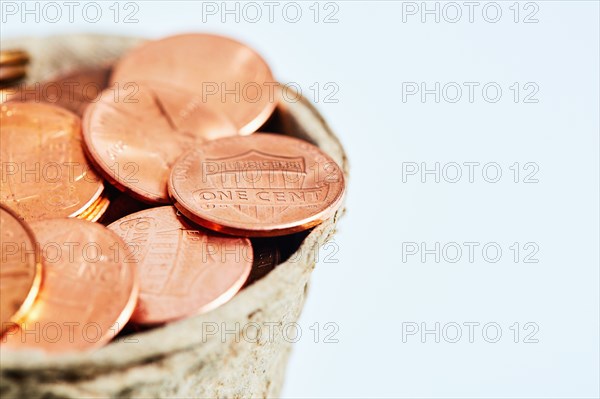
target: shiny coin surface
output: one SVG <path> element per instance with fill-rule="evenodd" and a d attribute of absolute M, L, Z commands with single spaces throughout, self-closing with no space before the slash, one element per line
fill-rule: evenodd
<path fill-rule="evenodd" d="M 117 235 L 100 224 L 76 219 L 52 219 L 31 223 L 31 227 L 41 248 L 43 268 L 43 284 L 34 305 L 22 321 L 5 333 L 1 346 L 11 349 L 33 348 L 51 352 L 79 351 L 101 346 L 114 337 L 124 326 L 134 309 L 138 293 L 136 270 L 131 253 Z"/>
<path fill-rule="evenodd" d="M 185 215 L 197 223 L 210 229 L 240 236 L 277 236 L 307 229 L 332 216 L 341 204 L 345 189 L 344 176 L 337 164 L 317 147 L 299 139 L 275 134 L 258 133 L 250 136 L 240 136 L 207 142 L 188 152 L 178 159 L 173 168 L 169 181 L 169 191 L 178 209 Z"/>
<path fill-rule="evenodd" d="M 0 66 L 9 65 L 16 65 L 27 64 L 29 61 L 29 54 L 23 50 L 16 49 L 12 50 L 4 50 L 0 51 Z"/>
<path fill-rule="evenodd" d="M 2 184 L 0 186 L 0 202 L 12 209 L 27 221 L 60 217 L 74 217 L 85 211 L 101 194 L 104 186 L 102 181 L 90 166 L 84 154 L 81 141 L 80 118 L 68 111 L 52 105 L 32 103 L 11 103 L 0 105 L 0 136 L 2 145 L 0 149 L 0 160 Z"/>
<path fill-rule="evenodd" d="M 38 292 L 41 280 L 41 267 L 38 248 L 35 247 L 35 240 L 31 231 L 23 221 L 18 219 L 17 215 L 7 208 L 0 204 L 0 334 L 8 328 L 10 322 L 18 322 L 26 313 L 32 305 Z"/>
<path fill-rule="evenodd" d="M 169 203 L 167 181 L 172 163 L 185 151 L 191 147 L 206 140 L 237 134 L 235 128 L 227 118 L 204 107 L 197 96 L 169 86 L 137 86 L 135 94 L 128 93 L 127 90 L 119 90 L 115 101 L 115 92 L 111 89 L 105 91 L 98 102 L 91 104 L 84 113 L 83 130 L 87 151 L 107 179 L 120 189 L 143 201 L 151 203 Z"/>
<path fill-rule="evenodd" d="M 129 215 L 111 224 L 107 227 L 115 232 L 132 248 L 136 258 L 140 283 L 140 294 L 137 307 L 130 320 L 142 324 L 150 324 L 161 323 L 212 310 L 231 299 L 243 285 L 251 270 L 253 259 L 252 245 L 248 239 L 223 236 L 195 226 L 178 213 L 174 207 L 166 206 L 146 210 Z"/>
<path fill-rule="evenodd" d="M 185 34 L 145 43 L 127 54 L 118 62 L 112 75 L 113 84 L 123 85 L 129 82 L 147 83 L 156 82 L 174 85 L 197 94 L 205 105 L 228 116 L 233 122 L 241 134 L 249 134 L 257 130 L 268 118 L 276 107 L 275 94 L 277 85 L 267 64 L 254 50 L 234 40 L 220 36 L 205 34 Z"/>

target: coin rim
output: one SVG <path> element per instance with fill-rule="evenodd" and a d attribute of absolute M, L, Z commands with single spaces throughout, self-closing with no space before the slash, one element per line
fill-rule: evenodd
<path fill-rule="evenodd" d="M 110 198 L 105 193 L 101 193 L 103 194 L 87 208 L 86 211 L 76 217 L 76 218 L 90 221 L 95 222 L 102 218 L 107 209 L 110 204 Z"/>

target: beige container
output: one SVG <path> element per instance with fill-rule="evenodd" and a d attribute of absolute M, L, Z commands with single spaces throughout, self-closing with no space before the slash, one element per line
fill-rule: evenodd
<path fill-rule="evenodd" d="M 162 327 L 135 334 L 91 353 L 50 356 L 40 353 L 2 352 L 0 359 L 0 395 L 3 399 L 16 398 L 45 398 L 146 397 L 150 398 L 217 397 L 273 397 L 280 393 L 292 344 L 284 337 L 282 329 L 297 320 L 302 310 L 310 277 L 318 250 L 334 233 L 342 208 L 334 217 L 314 229 L 303 241 L 291 259 L 281 264 L 264 277 L 243 290 L 228 303 L 209 313 L 172 323 Z M 126 50 L 138 43 L 139 39 L 98 36 L 60 36 L 48 38 L 25 38 L 2 42 L 2 49 L 23 48 L 29 51 L 32 59 L 28 81 L 42 81 L 64 71 L 86 65 L 91 66 L 111 62 Z M 348 178 L 348 163 L 342 146 L 318 113 L 305 99 L 292 103 L 287 103 L 278 109 L 275 123 L 286 133 L 311 141 L 337 161 Z M 240 332 L 223 336 L 224 330 Z"/>

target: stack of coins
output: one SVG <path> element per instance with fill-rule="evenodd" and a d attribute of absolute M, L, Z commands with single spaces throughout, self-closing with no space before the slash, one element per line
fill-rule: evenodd
<path fill-rule="evenodd" d="M 26 76 L 26 68 L 29 61 L 29 55 L 24 50 L 2 50 L 0 53 L 0 88 L 10 86 L 18 82 Z"/>
<path fill-rule="evenodd" d="M 277 84 L 266 62 L 253 50 L 231 39 L 207 34 L 186 34 L 146 43 L 122 57 L 111 70 L 78 70 L 60 79 L 95 82 L 105 89 L 92 98 L 75 91 L 53 98 L 14 98 L 0 106 L 2 185 L 0 189 L 1 243 L 0 284 L 1 350 L 36 349 L 52 352 L 86 350 L 107 344 L 128 322 L 134 332 L 139 326 L 152 327 L 212 310 L 230 300 L 241 288 L 270 271 L 286 252 L 284 241 L 300 242 L 302 233 L 332 216 L 339 207 L 345 192 L 344 176 L 338 165 L 317 147 L 302 140 L 274 132 L 258 132 L 277 107 Z"/>

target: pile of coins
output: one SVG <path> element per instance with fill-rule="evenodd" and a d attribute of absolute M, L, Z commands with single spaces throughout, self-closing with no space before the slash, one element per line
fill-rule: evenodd
<path fill-rule="evenodd" d="M 346 192 L 343 174 L 338 165 L 317 147 L 305 141 L 275 132 L 262 132 L 278 105 L 277 84 L 268 65 L 254 50 L 232 39 L 206 34 L 186 34 L 148 42 L 124 55 L 111 70 L 74 71 L 59 79 L 99 82 L 104 89 L 95 99 L 87 98 L 76 88 L 55 98 L 13 96 L 0 105 L 1 170 L 0 203 L 0 292 L 1 350 L 26 348 L 54 352 L 79 351 L 108 344 L 126 325 L 147 328 L 210 311 L 225 303 L 260 274 L 253 273 L 268 239 L 277 247 L 278 240 L 309 229 L 334 215 Z"/>

